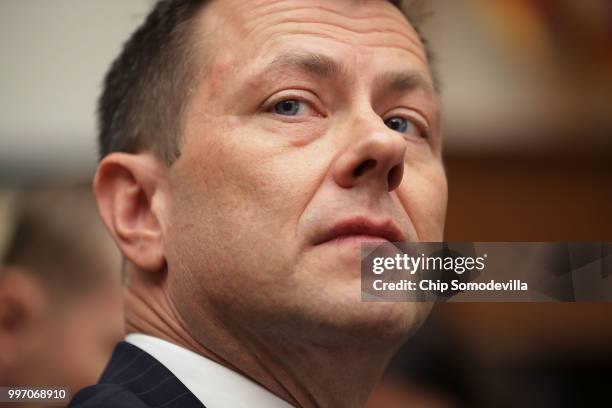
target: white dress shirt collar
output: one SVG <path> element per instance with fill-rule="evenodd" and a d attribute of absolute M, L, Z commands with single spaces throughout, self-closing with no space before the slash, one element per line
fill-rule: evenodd
<path fill-rule="evenodd" d="M 158 338 L 142 334 L 130 334 L 126 336 L 125 341 L 132 344 L 148 353 L 161 363 L 170 371 L 208 408 L 292 408 L 292 406 L 255 382 L 207 358 L 182 347 Z"/>

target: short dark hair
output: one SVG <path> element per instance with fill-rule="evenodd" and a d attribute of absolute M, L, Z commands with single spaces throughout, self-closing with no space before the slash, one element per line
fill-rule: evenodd
<path fill-rule="evenodd" d="M 105 78 L 103 91 L 98 106 L 99 136 L 99 146 L 101 158 L 110 153 L 119 151 L 132 153 L 143 148 L 149 149 L 169 164 L 178 157 L 178 136 L 180 132 L 181 115 L 187 91 L 187 85 L 191 72 L 184 58 L 188 55 L 190 24 L 200 9 L 208 0 L 163 0 L 158 1 L 144 22 L 125 44 L 121 53 L 113 63 Z"/>
<path fill-rule="evenodd" d="M 133 153 L 141 149 L 148 149 L 170 166 L 179 156 L 182 118 L 189 96 L 190 84 L 195 77 L 190 63 L 194 53 L 190 52 L 193 21 L 208 0 L 159 0 L 143 23 L 125 44 L 121 53 L 113 63 L 104 80 L 103 91 L 98 104 L 99 150 L 100 159 L 113 152 Z M 416 29 L 414 5 L 421 1 L 410 1 L 411 7 L 406 7 L 403 0 L 388 0 L 401 9 Z"/>

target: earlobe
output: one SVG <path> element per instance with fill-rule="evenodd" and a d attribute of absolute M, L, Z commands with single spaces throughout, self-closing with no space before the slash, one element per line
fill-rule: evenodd
<path fill-rule="evenodd" d="M 165 262 L 161 221 L 164 200 L 166 165 L 149 153 L 132 154 L 114 153 L 105 157 L 100 164 L 94 180 L 94 191 L 102 218 L 124 256 L 138 268 L 150 272 L 157 272 L 163 269 Z"/>

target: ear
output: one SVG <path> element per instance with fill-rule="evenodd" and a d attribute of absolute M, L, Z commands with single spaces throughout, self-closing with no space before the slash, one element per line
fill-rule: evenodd
<path fill-rule="evenodd" d="M 129 154 L 121 153 L 111 153 L 100 162 L 94 181 L 94 191 L 102 218 L 123 255 L 139 269 L 150 272 L 158 272 L 164 269 L 165 257 L 161 224 L 165 199 L 167 166 L 150 153 Z"/>
<path fill-rule="evenodd" d="M 10 375 L 10 371 L 15 369 L 23 355 L 23 350 L 29 350 L 34 332 L 37 337 L 43 334 L 39 329 L 39 324 L 44 321 L 45 306 L 47 301 L 44 291 L 40 283 L 27 272 L 16 268 L 0 266 L 0 317 L 0 371 Z M 0 379 L 5 381 L 8 379 L 2 378 Z"/>

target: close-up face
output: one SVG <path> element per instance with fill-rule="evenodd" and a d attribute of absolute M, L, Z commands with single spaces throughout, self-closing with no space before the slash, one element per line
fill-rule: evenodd
<path fill-rule="evenodd" d="M 361 303 L 360 241 L 442 241 L 448 189 L 442 161 L 439 103 L 423 45 L 403 14 L 388 1 L 337 1 L 313 0 L 285 1 L 253 0 L 249 1 L 213 1 L 195 22 L 201 28 L 195 49 L 200 53 L 203 75 L 194 87 L 184 119 L 180 158 L 170 168 L 168 186 L 170 201 L 161 221 L 168 269 L 170 297 L 197 337 L 200 312 L 215 316 L 227 326 L 238 320 L 258 334 L 275 318 L 275 328 L 301 327 L 326 341 L 331 333 L 352 336 L 358 331 L 380 330 L 380 335 L 401 336 L 418 326 L 430 305 L 407 303 Z"/>

